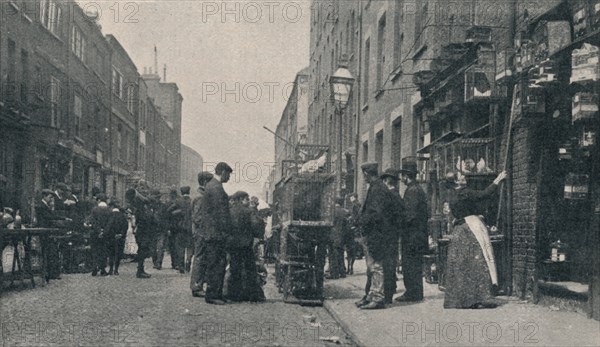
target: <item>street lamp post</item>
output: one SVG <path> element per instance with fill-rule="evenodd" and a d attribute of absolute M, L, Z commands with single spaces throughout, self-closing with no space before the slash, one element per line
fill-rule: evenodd
<path fill-rule="evenodd" d="M 343 114 L 348 102 L 355 79 L 347 68 L 347 64 L 340 62 L 336 71 L 330 78 L 331 95 L 333 100 L 338 118 L 338 133 L 337 174 L 336 172 L 337 184 L 336 191 L 339 197 L 341 194 L 342 186 L 341 182 L 342 176 L 342 146 L 343 148 L 342 133 L 343 130 L 342 125 Z"/>

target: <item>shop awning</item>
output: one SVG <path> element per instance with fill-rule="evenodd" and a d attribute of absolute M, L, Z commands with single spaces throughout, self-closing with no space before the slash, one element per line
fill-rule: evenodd
<path fill-rule="evenodd" d="M 418 150 L 417 153 L 420 154 L 430 153 L 430 150 L 434 145 L 448 143 L 462 136 L 462 134 L 457 132 L 452 131 L 445 134 L 444 135 Z"/>

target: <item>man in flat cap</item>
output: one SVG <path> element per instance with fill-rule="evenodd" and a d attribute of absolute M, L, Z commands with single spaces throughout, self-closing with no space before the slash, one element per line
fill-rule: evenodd
<path fill-rule="evenodd" d="M 394 202 L 396 206 L 390 213 L 390 217 L 394 218 L 395 233 L 390 235 L 388 251 L 384 264 L 384 291 L 386 304 L 391 304 L 396 288 L 396 270 L 399 258 L 399 242 L 401 230 L 403 226 L 402 224 L 404 209 L 404 203 L 399 193 L 398 185 L 399 177 L 399 170 L 388 168 L 382 173 L 381 178 L 394 197 Z"/>
<path fill-rule="evenodd" d="M 369 186 L 363 207 L 360 216 L 360 222 L 363 233 L 366 239 L 367 251 L 366 257 L 368 270 L 371 276 L 371 284 L 369 292 L 363 300 L 356 304 L 362 309 L 378 309 L 385 308 L 384 283 L 384 262 L 388 253 L 389 240 L 396 231 L 395 220 L 391 215 L 396 207 L 395 201 L 392 194 L 382 181 L 379 176 L 377 163 L 366 163 L 361 166 L 365 179 Z"/>
<path fill-rule="evenodd" d="M 404 216 L 405 220 L 405 228 L 403 228 L 401 236 L 401 247 L 403 279 L 406 292 L 394 300 L 398 302 L 417 302 L 423 300 L 423 285 L 422 270 L 423 256 L 428 250 L 428 235 L 427 231 L 428 211 L 427 195 L 426 195 L 416 180 L 416 176 L 418 172 L 417 163 L 413 158 L 404 158 L 402 161 L 401 178 L 403 182 L 407 187 L 404 196 L 405 212 Z"/>
<path fill-rule="evenodd" d="M 255 302 L 264 301 L 265 297 L 259 282 L 253 248 L 253 240 L 264 233 L 262 221 L 250 205 L 249 195 L 245 192 L 239 191 L 232 196 L 231 216 L 232 220 L 232 228 L 227 240 L 227 250 L 230 256 L 230 274 L 227 287 L 227 299 L 234 301 L 248 301 Z"/>
<path fill-rule="evenodd" d="M 192 232 L 194 243 L 194 251 L 193 264 L 191 270 L 191 279 L 190 288 L 194 297 L 205 297 L 205 292 L 203 288 L 206 282 L 205 275 L 207 263 L 206 258 L 206 244 L 202 231 L 206 226 L 209 220 L 208 213 L 208 205 L 205 200 L 206 196 L 205 185 L 214 177 L 211 173 L 204 171 L 198 174 L 198 195 L 192 203 Z"/>
<path fill-rule="evenodd" d="M 43 189 L 41 193 L 41 199 L 36 208 L 37 225 L 43 228 L 50 228 L 55 227 L 54 221 L 65 220 L 70 221 L 70 219 L 57 214 L 54 209 L 54 202 L 56 195 L 51 189 Z M 59 249 L 57 242 L 50 238 L 45 245 L 48 263 L 47 279 L 61 279 L 61 269 Z"/>
<path fill-rule="evenodd" d="M 221 162 L 216 165 L 214 177 L 206 184 L 206 197 L 205 201 L 208 210 L 207 221 L 201 231 L 207 245 L 205 251 L 207 263 L 207 268 L 206 277 L 207 287 L 205 299 L 206 303 L 221 305 L 225 303 L 223 296 L 223 283 L 225 274 L 226 262 L 226 240 L 231 228 L 231 220 L 229 198 L 223 188 L 223 184 L 229 181 L 232 169 L 228 164 Z"/>

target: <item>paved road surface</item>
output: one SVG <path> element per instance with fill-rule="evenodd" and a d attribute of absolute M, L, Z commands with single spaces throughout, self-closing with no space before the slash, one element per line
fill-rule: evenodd
<path fill-rule="evenodd" d="M 179 274 L 171 269 L 153 270 L 148 260 L 147 270 L 153 275 L 151 279 L 141 280 L 134 278 L 135 264 L 125 263 L 122 267 L 120 276 L 93 277 L 89 274 L 64 275 L 62 280 L 52 282 L 43 288 L 6 291 L 0 300 L 1 340 L 4 346 L 66 346 L 70 345 L 87 346 L 240 346 L 333 346 L 332 342 L 325 342 L 323 338 L 339 337 L 342 345 L 352 344 L 330 315 L 321 307 L 305 307 L 283 303 L 270 275 L 265 291 L 268 301 L 262 304 L 236 303 L 220 306 L 208 305 L 201 299 L 193 298 L 189 291 L 189 276 Z M 165 259 L 164 264 L 170 264 L 170 259 Z"/>

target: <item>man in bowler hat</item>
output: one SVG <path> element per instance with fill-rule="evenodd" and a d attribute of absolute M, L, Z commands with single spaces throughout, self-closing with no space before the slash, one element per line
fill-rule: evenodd
<path fill-rule="evenodd" d="M 403 222 L 404 204 L 402 199 L 400 196 L 398 188 L 399 175 L 399 171 L 392 168 L 388 168 L 382 173 L 381 178 L 386 186 L 393 195 L 395 207 L 390 213 L 390 217 L 394 219 L 395 233 L 390 235 L 388 251 L 384 264 L 384 291 L 386 304 L 391 304 L 396 288 L 396 269 L 399 257 L 399 240 L 401 231 L 403 227 L 402 220 Z"/>
<path fill-rule="evenodd" d="M 416 178 L 418 171 L 416 161 L 411 158 L 404 158 L 402 161 L 401 178 L 403 182 L 407 187 L 404 195 L 405 213 L 405 228 L 402 229 L 401 240 L 402 267 L 404 284 L 406 291 L 399 297 L 394 300 L 397 302 L 417 302 L 423 300 L 423 282 L 422 273 L 423 255 L 428 251 L 428 235 L 427 231 L 428 211 L 427 196 L 417 182 Z"/>
<path fill-rule="evenodd" d="M 363 207 L 360 216 L 360 223 L 366 240 L 367 250 L 366 256 L 368 271 L 371 275 L 371 284 L 369 292 L 367 296 L 356 305 L 363 309 L 378 309 L 385 308 L 384 281 L 384 265 L 386 257 L 389 253 L 389 243 L 396 231 L 396 227 L 394 224 L 395 218 L 391 217 L 396 205 L 393 195 L 381 180 L 379 176 L 377 163 L 366 163 L 361 166 L 365 179 L 369 186 Z"/>

